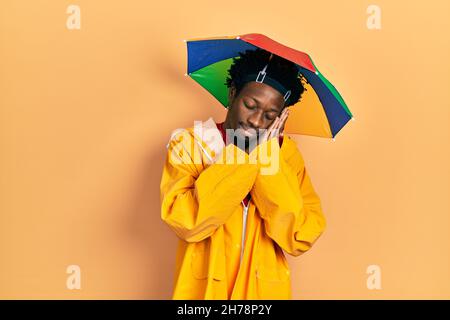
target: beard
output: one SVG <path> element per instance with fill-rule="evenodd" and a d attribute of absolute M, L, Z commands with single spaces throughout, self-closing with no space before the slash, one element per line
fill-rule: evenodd
<path fill-rule="evenodd" d="M 256 134 L 252 136 L 248 136 L 241 134 L 236 134 L 236 136 L 234 136 L 234 141 L 233 143 L 237 146 L 242 149 L 245 149 L 245 151 L 250 152 L 257 146 L 258 139 L 258 135 Z"/>

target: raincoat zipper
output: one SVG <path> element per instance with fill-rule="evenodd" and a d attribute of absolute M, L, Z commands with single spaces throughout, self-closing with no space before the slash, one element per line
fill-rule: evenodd
<path fill-rule="evenodd" d="M 242 262 L 242 258 L 244 250 L 245 241 L 246 229 L 247 220 L 249 204 L 248 202 L 247 207 L 242 200 L 243 208 L 243 218 L 242 233 L 241 250 L 240 259 L 240 263 Z"/>

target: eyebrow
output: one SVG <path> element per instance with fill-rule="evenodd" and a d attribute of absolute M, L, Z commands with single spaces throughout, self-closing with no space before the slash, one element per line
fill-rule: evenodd
<path fill-rule="evenodd" d="M 268 112 L 277 112 L 278 114 L 279 110 L 275 108 L 271 108 Z M 249 98 L 253 99 L 255 101 L 260 104 L 261 103 L 260 100 L 256 99 L 257 98 L 251 97 L 249 95 Z"/>

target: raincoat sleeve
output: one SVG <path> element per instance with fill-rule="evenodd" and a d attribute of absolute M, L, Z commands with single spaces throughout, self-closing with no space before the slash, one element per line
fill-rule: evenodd
<path fill-rule="evenodd" d="M 265 231 L 284 251 L 293 256 L 298 256 L 310 249 L 326 227 L 326 223 L 321 206 L 320 200 L 314 189 L 307 171 L 305 167 L 303 158 L 296 146 L 291 148 L 293 152 L 282 152 L 287 148 L 282 148 L 276 143 L 275 151 L 279 153 L 277 170 L 269 174 L 258 174 L 251 192 L 253 200 L 264 222 Z M 274 138 L 257 147 L 258 151 L 261 145 L 265 145 L 276 142 Z"/>
<path fill-rule="evenodd" d="M 193 151 L 185 142 L 187 140 L 172 139 L 169 143 L 160 186 L 161 210 L 161 218 L 176 233 L 178 237 L 188 242 L 198 242 L 212 235 L 218 227 L 224 224 L 251 189 L 255 181 L 258 169 L 256 164 L 250 164 L 247 160 L 243 163 L 230 161 L 230 157 L 236 154 L 248 159 L 248 155 L 233 144 L 224 147 L 221 153 L 223 157 L 221 163 L 213 163 L 203 170 L 203 165 L 194 160 Z"/>

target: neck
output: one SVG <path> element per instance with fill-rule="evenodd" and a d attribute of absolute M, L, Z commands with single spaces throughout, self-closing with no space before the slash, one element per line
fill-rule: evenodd
<path fill-rule="evenodd" d="M 223 128 L 226 129 L 230 129 L 230 127 L 228 123 L 228 121 L 226 118 L 223 124 Z"/>

